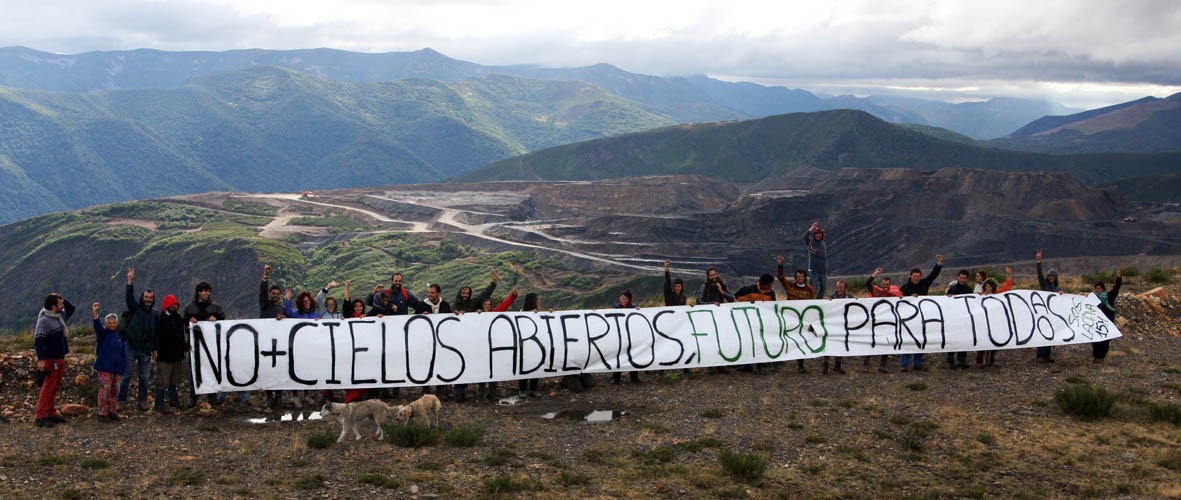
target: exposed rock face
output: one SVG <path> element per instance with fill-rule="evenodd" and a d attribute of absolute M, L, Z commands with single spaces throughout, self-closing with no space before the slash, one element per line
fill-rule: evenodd
<path fill-rule="evenodd" d="M 644 293 L 657 293 L 663 262 L 670 258 L 675 272 L 695 291 L 705 267 L 716 266 L 735 284 L 774 269 L 775 255 L 784 255 L 790 268 L 807 266 L 803 232 L 815 220 L 827 228 L 830 275 L 866 275 L 880 265 L 893 274 L 913 267 L 930 268 L 937 253 L 946 255 L 949 270 L 1031 259 L 1039 248 L 1053 259 L 1088 256 L 1181 255 L 1181 212 L 1168 206 L 1134 207 L 1110 191 L 1088 188 L 1067 174 L 952 169 L 930 172 L 902 169 L 845 169 L 832 172 L 808 169 L 800 173 L 746 185 L 697 176 L 642 177 L 590 182 L 507 182 L 374 187 L 311 194 L 240 195 L 213 193 L 110 209 L 92 208 L 75 215 L 56 214 L 0 227 L 0 302 L 14 305 L 0 314 L 0 325 L 26 324 L 47 291 L 61 291 L 80 304 L 101 299 L 105 310 L 121 311 L 122 274 L 131 262 L 143 277 L 136 287 L 168 291 L 188 303 L 197 280 L 211 281 L 215 299 L 234 316 L 254 314 L 261 264 L 283 262 L 273 278 L 283 286 L 313 289 L 349 270 L 367 283 L 354 283 L 354 297 L 387 280 L 391 270 L 418 264 L 416 279 L 441 279 L 446 290 L 485 281 L 488 269 L 455 267 L 440 276 L 422 260 L 425 255 L 441 255 L 448 240 L 491 254 L 513 250 L 525 260 L 514 270 L 530 277 L 521 283 L 576 305 L 605 303 L 624 282 Z M 414 250 L 391 251 L 393 232 L 412 232 L 423 239 Z"/>

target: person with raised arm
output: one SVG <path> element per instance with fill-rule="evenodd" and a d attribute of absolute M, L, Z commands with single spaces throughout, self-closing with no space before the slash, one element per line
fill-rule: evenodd
<path fill-rule="evenodd" d="M 1040 290 L 1046 292 L 1060 293 L 1061 289 L 1059 284 L 1057 271 L 1051 267 L 1048 273 L 1043 273 L 1042 261 L 1043 257 L 1043 252 L 1040 248 L 1035 254 L 1035 259 L 1038 282 Z M 1035 356 L 1038 363 L 1053 363 L 1052 350 L 1052 346 L 1040 346 L 1035 349 Z"/>
<path fill-rule="evenodd" d="M 1102 281 L 1095 282 L 1093 288 L 1093 293 L 1100 301 L 1099 309 L 1107 319 L 1114 322 L 1118 310 L 1115 306 L 1122 284 L 1122 269 L 1117 269 L 1115 275 L 1115 279 L 1112 287 L 1109 292 Z M 1098 363 L 1102 363 L 1107 355 L 1110 347 L 1110 339 L 1106 339 L 1092 343 L 1092 348 L 1093 362 Z"/>
<path fill-rule="evenodd" d="M 492 295 L 498 285 L 499 273 L 493 269 L 490 284 L 478 295 L 473 296 L 473 289 L 469 286 L 462 286 L 457 293 L 455 300 L 451 304 L 451 309 L 456 312 L 472 312 L 479 311 L 482 307 L 482 303 Z"/>
<path fill-rule="evenodd" d="M 819 221 L 814 221 L 803 237 L 804 243 L 808 251 L 808 264 L 807 271 L 812 277 L 811 284 L 816 292 L 815 297 L 824 297 L 826 291 L 827 271 L 827 246 L 824 229 L 820 225 Z"/>
<path fill-rule="evenodd" d="M 926 277 L 922 277 L 921 269 L 917 268 L 911 269 L 908 281 L 901 286 L 899 290 L 906 297 L 918 297 L 928 295 L 930 287 L 940 274 L 942 267 L 943 255 L 936 255 L 936 263 L 932 270 Z M 903 372 L 911 369 L 924 372 L 930 370 L 923 363 L 923 352 L 913 354 L 900 354 L 900 365 Z"/>
<path fill-rule="evenodd" d="M 116 422 L 122 419 L 117 412 L 117 398 L 119 383 L 126 368 L 125 345 L 118 331 L 119 316 L 113 313 L 107 315 L 103 321 L 99 320 L 100 303 L 96 302 L 92 304 L 92 319 L 96 337 L 96 357 L 93 367 L 97 374 L 99 388 L 96 396 L 98 420 L 104 422 Z"/>
<path fill-rule="evenodd" d="M 892 297 L 897 298 L 903 296 L 898 286 L 892 284 L 891 278 L 883 275 L 880 286 L 876 282 L 877 278 L 883 273 L 883 268 L 878 267 L 866 281 L 866 287 L 869 297 L 873 298 Z M 879 366 L 877 371 L 881 373 L 889 373 L 888 364 L 888 355 L 883 354 L 879 356 Z M 870 361 L 872 356 L 863 356 L 863 369 L 868 369 Z"/>
<path fill-rule="evenodd" d="M 152 353 L 156 344 L 156 336 L 159 312 L 154 309 L 155 297 L 154 291 L 150 289 L 142 291 L 137 301 L 134 290 L 135 272 L 134 267 L 129 267 L 127 273 L 127 282 L 125 290 L 125 302 L 127 307 L 126 318 L 122 327 L 127 350 L 127 370 L 121 383 L 118 398 L 119 403 L 126 403 L 129 396 L 128 391 L 131 379 L 131 373 L 134 368 L 137 378 L 137 403 L 139 411 L 144 412 L 151 410 L 148 404 L 149 382 L 152 372 Z"/>
<path fill-rule="evenodd" d="M 687 304 L 687 298 L 684 294 L 684 286 L 683 282 L 680 278 L 672 279 L 670 271 L 671 260 L 664 261 L 664 282 L 663 297 L 665 306 L 682 306 Z"/>
<path fill-rule="evenodd" d="M 332 289 L 337 287 L 338 283 L 333 279 L 316 293 L 315 302 L 319 306 L 317 309 L 317 319 L 343 319 L 344 313 L 341 309 L 335 297 L 328 295 Z"/>

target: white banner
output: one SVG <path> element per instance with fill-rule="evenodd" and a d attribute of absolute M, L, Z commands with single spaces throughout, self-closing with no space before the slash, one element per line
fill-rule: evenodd
<path fill-rule="evenodd" d="M 771 362 L 820 357 L 1010 349 L 1088 343 L 1122 336 L 1116 326 L 1099 311 L 1097 297 L 1015 290 L 999 295 L 769 302 L 631 309 L 449 314 L 337 320 L 231 320 L 199 323 L 192 333 L 193 376 L 198 393 L 260 389 L 346 389 L 472 383 L 559 376 L 573 373 L 673 369 Z"/>

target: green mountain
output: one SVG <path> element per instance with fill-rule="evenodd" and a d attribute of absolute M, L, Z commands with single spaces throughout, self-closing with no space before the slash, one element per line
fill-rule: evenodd
<path fill-rule="evenodd" d="M 1085 152 L 1138 152 L 1181 151 L 1181 92 L 1163 99 L 1150 97 L 1075 114 L 1060 116 L 1047 116 L 1032 122 L 1005 137 L 991 142 L 1000 147 L 1050 153 Z"/>
<path fill-rule="evenodd" d="M 674 122 L 591 85 L 574 81 L 534 80 L 500 75 L 451 83 L 414 79 L 358 84 L 329 81 L 272 66 L 201 76 L 176 89 L 144 89 L 82 94 L 0 88 L 0 216 L 2 223 L 45 212 L 116 201 L 216 190 L 284 191 L 440 180 L 505 157 L 560 144 L 667 125 Z"/>
<path fill-rule="evenodd" d="M 866 168 L 906 168 L 932 170 L 948 167 L 1067 172 L 1092 185 L 1121 178 L 1174 171 L 1181 162 L 1181 153 L 1060 155 L 1036 154 L 975 145 L 959 140 L 944 140 L 926 132 L 888 123 L 861 111 L 839 110 L 783 115 L 748 121 L 677 126 L 560 146 L 501 161 L 457 177 L 456 182 L 523 179 L 584 180 L 653 175 L 696 174 L 736 181 L 753 182 L 789 173 L 802 165 L 829 170 L 847 167 Z"/>
<path fill-rule="evenodd" d="M 0 334 L 30 328 L 45 293 L 59 291 L 79 307 L 73 323 L 88 323 L 90 302 L 101 301 L 104 313 L 123 311 L 126 267 L 136 267 L 138 289 L 154 288 L 160 301 L 165 293 L 176 295 L 183 305 L 191 300 L 196 283 L 207 280 L 214 286 L 214 300 L 224 306 L 231 317 L 245 318 L 257 315 L 258 284 L 263 264 L 273 265 L 272 283 L 289 289 L 315 291 L 334 279 L 343 285 L 331 294 L 342 301 L 344 280 L 353 280 L 352 298 L 361 298 L 377 284 L 388 284 L 393 269 L 406 274 L 406 286 L 422 297 L 429 282 L 442 285 L 445 299 L 451 300 L 461 286 L 470 285 L 478 291 L 488 284 L 493 269 L 502 277 L 494 297 L 500 301 L 514 288 L 543 295 L 547 308 L 599 308 L 611 303 L 625 285 L 646 297 L 657 296 L 662 278 L 655 272 L 643 277 L 616 269 L 598 270 L 587 276 L 585 263 L 572 269 L 560 260 L 528 251 L 471 246 L 441 232 L 414 234 L 398 231 L 399 226 L 347 211 L 305 204 L 297 200 L 258 200 L 221 193 L 210 193 L 178 199 L 157 199 L 100 206 L 72 212 L 57 212 L 0 227 L 0 299 L 12 306 L 0 312 Z M 267 225 L 289 210 L 303 214 L 289 221 L 301 230 L 278 238 L 261 236 Z M 358 203 L 346 193 L 341 200 Z"/>

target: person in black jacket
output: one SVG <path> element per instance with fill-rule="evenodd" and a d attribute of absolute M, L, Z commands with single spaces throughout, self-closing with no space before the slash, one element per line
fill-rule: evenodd
<path fill-rule="evenodd" d="M 1058 280 L 1058 274 L 1056 270 L 1052 268 L 1047 273 L 1043 274 L 1042 260 L 1043 256 L 1043 252 L 1040 248 L 1035 254 L 1035 258 L 1039 288 L 1041 291 L 1059 293 L 1060 287 Z M 1035 355 L 1038 362 L 1043 363 L 1053 363 L 1052 350 L 1052 346 L 1040 346 L 1035 349 Z"/>
<path fill-rule="evenodd" d="M 1109 292 L 1102 281 L 1097 281 L 1094 285 L 1094 293 L 1100 301 L 1099 309 L 1106 316 L 1108 320 L 1114 321 L 1119 309 L 1115 309 L 1115 304 L 1122 285 L 1122 270 L 1117 269 L 1114 283 Z M 1092 343 L 1093 362 L 1102 363 L 1109 351 L 1110 339 L 1106 339 Z"/>
<path fill-rule="evenodd" d="M 126 347 L 126 372 L 121 382 L 117 401 L 120 405 L 125 403 L 129 396 L 129 389 L 133 371 L 137 376 L 137 408 L 144 413 L 150 409 L 148 405 L 149 381 L 152 372 L 151 354 L 156 342 L 155 336 L 160 313 L 154 309 L 155 295 L 153 289 L 143 290 L 137 301 L 134 292 L 135 269 L 130 266 L 127 272 L 127 284 L 125 289 L 126 319 L 121 325 Z"/>
<path fill-rule="evenodd" d="M 684 286 L 683 282 L 680 278 L 674 279 L 671 278 L 670 267 L 671 261 L 666 260 L 664 264 L 664 288 L 663 293 L 665 306 L 682 306 L 687 304 L 687 298 L 684 294 Z"/>
<path fill-rule="evenodd" d="M 969 270 L 960 270 L 957 276 L 957 281 L 949 287 L 946 293 L 949 296 L 974 294 L 974 288 L 968 284 Z M 949 352 L 946 355 L 946 361 L 949 369 L 968 369 L 967 356 L 967 351 Z"/>
<path fill-rule="evenodd" d="M 929 294 L 929 288 L 941 272 L 943 259 L 943 255 L 936 255 L 936 264 L 930 274 L 925 277 L 921 277 L 921 270 L 917 268 L 911 269 L 909 280 L 900 287 L 900 291 L 904 297 L 915 297 L 924 296 Z M 914 354 L 904 354 L 900 355 L 900 364 L 902 371 L 906 371 L 910 369 L 917 371 L 928 371 L 928 368 L 923 365 L 923 353 L 918 353 Z"/>
<path fill-rule="evenodd" d="M 493 270 L 490 284 L 478 295 L 473 296 L 471 286 L 464 286 L 460 288 L 453 303 L 451 305 L 453 311 L 458 312 L 473 312 L 481 310 L 484 300 L 490 297 L 496 288 L 499 280 L 498 272 Z"/>
<path fill-rule="evenodd" d="M 178 385 L 184 380 L 184 359 L 190 348 L 185 331 L 186 324 L 178 310 L 180 305 L 174 295 L 169 294 L 165 296 L 162 302 L 162 310 L 157 324 L 156 343 L 152 356 L 156 363 L 155 386 L 156 390 L 155 403 L 155 410 L 159 413 L 163 412 L 166 390 L 169 405 L 174 408 L 179 408 Z"/>
<path fill-rule="evenodd" d="M 202 281 L 196 285 L 193 299 L 185 308 L 182 315 L 187 333 L 191 332 L 196 323 L 202 321 L 217 321 L 225 319 L 225 313 L 221 306 L 211 300 L 212 286 L 209 282 Z M 195 407 L 197 400 L 195 382 L 189 384 L 190 407 Z M 210 404 L 217 404 L 222 402 L 225 396 L 219 393 L 206 395 Z M 199 327 L 194 333 L 198 335 L 203 335 Z M 191 367 L 185 366 L 186 373 L 191 373 Z M 186 365 L 191 362 L 191 358 L 186 356 Z"/>
<path fill-rule="evenodd" d="M 715 267 L 709 267 L 706 272 L 707 278 L 700 288 L 698 294 L 698 305 L 711 304 L 719 304 L 725 302 L 734 302 L 734 295 L 729 292 L 722 278 Z"/>
<path fill-rule="evenodd" d="M 271 265 L 265 265 L 263 275 L 260 283 L 258 299 L 259 305 L 259 318 L 266 319 L 282 319 L 286 317 L 286 310 L 282 300 L 282 288 L 277 285 L 270 285 L 269 280 L 272 269 Z"/>

